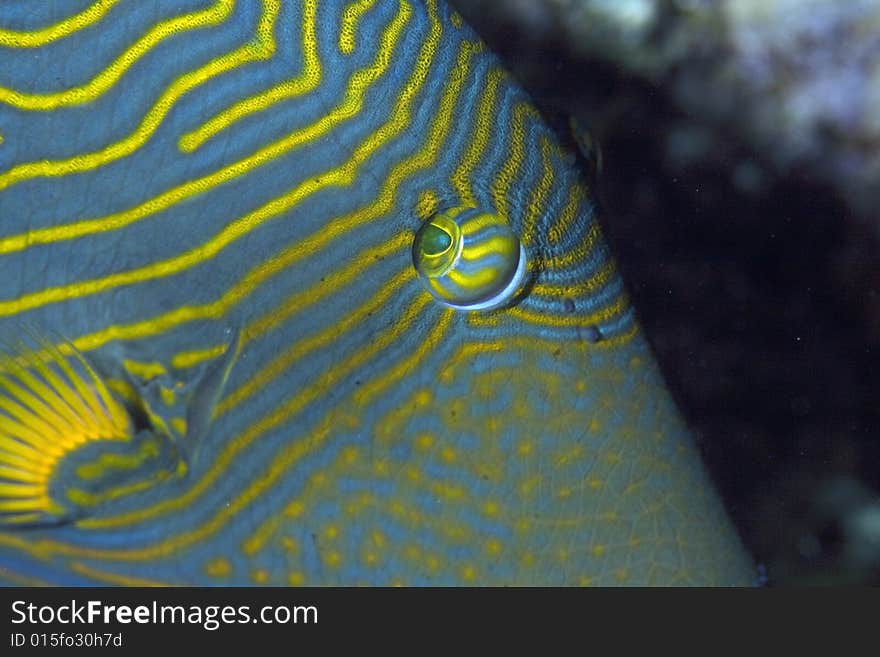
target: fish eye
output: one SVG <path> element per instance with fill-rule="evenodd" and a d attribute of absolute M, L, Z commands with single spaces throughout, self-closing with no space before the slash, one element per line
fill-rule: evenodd
<path fill-rule="evenodd" d="M 433 216 L 422 225 L 415 235 L 413 246 L 413 263 L 422 283 L 439 303 L 459 310 L 472 311 L 496 309 L 512 302 L 524 286 L 528 269 L 526 253 L 518 237 L 501 217 L 473 208 L 455 208 Z"/>

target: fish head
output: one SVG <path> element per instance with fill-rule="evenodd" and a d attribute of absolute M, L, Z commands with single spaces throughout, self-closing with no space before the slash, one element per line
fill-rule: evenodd
<path fill-rule="evenodd" d="M 443 2 L 319 3 L 246 3 L 200 20 L 217 20 L 217 54 L 211 40 L 185 48 L 159 48 L 105 92 L 114 111 L 145 117 L 137 130 L 105 147 L 102 126 L 73 108 L 54 125 L 78 157 L 48 156 L 30 124 L 8 135 L 22 161 L 0 173 L 0 208 L 20 221 L 0 242 L 8 286 L 0 306 L 6 326 L 32 324 L 60 339 L 9 356 L 26 371 L 12 371 L 2 392 L 9 408 L 27 408 L 0 439 L 7 480 L 0 490 L 0 575 L 64 583 L 483 584 L 750 583 L 752 570 L 659 373 L 602 233 L 595 196 L 582 163 L 496 58 Z M 65 437 L 93 415 L 110 418 L 108 427 L 71 443 L 46 435 L 48 425 Z M 273 31 L 282 17 L 301 29 Z M 239 51 L 225 48 L 243 34 L 250 35 Z M 48 263 L 40 272 L 27 265 L 39 256 Z"/>

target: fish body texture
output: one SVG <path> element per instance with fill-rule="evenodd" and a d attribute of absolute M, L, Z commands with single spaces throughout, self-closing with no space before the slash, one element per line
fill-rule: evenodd
<path fill-rule="evenodd" d="M 0 7 L 0 331 L 6 353 L 0 371 L 0 581 L 13 584 L 355 585 L 485 585 L 751 584 L 754 569 L 723 509 L 652 359 L 601 233 L 583 168 L 479 39 L 444 2 L 397 0 L 179 0 L 144 3 L 11 1 Z M 414 238 L 431 218 L 482 214 L 519 238 L 527 267 L 522 284 L 499 309 L 459 310 L 432 297 L 414 263 Z M 91 416 L 105 418 L 94 431 L 82 424 Z"/>

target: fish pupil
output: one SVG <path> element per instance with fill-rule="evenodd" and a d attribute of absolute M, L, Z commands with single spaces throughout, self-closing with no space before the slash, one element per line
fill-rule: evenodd
<path fill-rule="evenodd" d="M 425 226 L 421 235 L 421 242 L 420 247 L 423 254 L 427 256 L 437 256 L 442 254 L 450 248 L 453 242 L 453 238 L 449 233 L 433 223 Z"/>

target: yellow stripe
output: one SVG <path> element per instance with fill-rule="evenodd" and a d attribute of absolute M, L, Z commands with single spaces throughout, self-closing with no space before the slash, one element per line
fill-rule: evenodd
<path fill-rule="evenodd" d="M 299 341 L 277 356 L 255 376 L 245 384 L 231 392 L 216 406 L 215 417 L 221 416 L 234 408 L 255 393 L 262 389 L 293 364 L 312 352 L 332 343 L 360 325 L 370 315 L 381 310 L 399 293 L 402 286 L 415 276 L 409 269 L 397 275 L 393 280 L 386 284 L 378 294 L 343 318 L 335 322 L 323 331 L 303 340 Z"/>
<path fill-rule="evenodd" d="M 476 113 L 476 117 L 472 119 L 473 129 L 470 146 L 452 176 L 452 182 L 459 194 L 463 206 L 477 206 L 472 186 L 474 170 L 480 158 L 486 150 L 490 135 L 495 134 L 496 104 L 499 83 L 504 79 L 504 72 L 500 69 L 493 69 L 487 76 L 486 84 L 482 92 Z"/>
<path fill-rule="evenodd" d="M 576 184 L 571 187 L 569 194 L 569 198 L 558 221 L 551 224 L 548 231 L 548 238 L 550 243 L 554 245 L 564 236 L 568 233 L 575 218 L 581 202 L 585 197 L 585 191 L 581 184 Z"/>
<path fill-rule="evenodd" d="M 214 466 L 190 489 L 175 499 L 167 500 L 152 508 L 130 513 L 124 518 L 130 523 L 156 514 L 156 509 L 162 507 L 173 510 L 187 507 L 202 492 L 211 486 L 219 474 L 234 460 L 235 456 L 260 436 L 285 422 L 309 403 L 337 385 L 359 367 L 385 349 L 398 341 L 399 337 L 409 331 L 430 300 L 422 298 L 412 305 L 394 326 L 382 334 L 371 344 L 326 372 L 311 386 L 303 390 L 230 442 L 217 457 Z M 293 440 L 272 463 L 268 470 L 255 477 L 252 483 L 236 497 L 226 504 L 205 524 L 147 547 L 116 550 L 85 548 L 48 541 L 34 543 L 29 549 L 39 550 L 51 546 L 51 550 L 62 554 L 87 556 L 98 559 L 139 561 L 162 557 L 201 540 L 219 531 L 229 519 L 271 487 L 284 472 L 302 457 L 319 446 L 331 432 L 333 410 L 321 425 L 320 434 Z M 83 520 L 78 526 L 103 527 L 120 525 L 119 518 Z M 0 544 L 6 543 L 7 536 L 0 534 Z"/>
<path fill-rule="evenodd" d="M 305 0 L 304 5 L 302 44 L 304 62 L 301 74 L 297 77 L 277 85 L 266 91 L 238 102 L 229 108 L 219 113 L 197 129 L 182 136 L 179 141 L 179 148 L 186 153 L 194 151 L 206 141 L 248 115 L 263 111 L 272 105 L 288 99 L 309 93 L 319 86 L 322 75 L 321 63 L 318 53 L 316 26 L 317 0 Z"/>
<path fill-rule="evenodd" d="M 548 283 L 537 284 L 533 289 L 534 293 L 547 296 L 560 297 L 564 296 L 577 297 L 596 291 L 613 279 L 617 271 L 615 262 L 609 259 L 594 275 L 585 280 L 576 282 L 552 284 Z"/>
<path fill-rule="evenodd" d="M 508 313 L 513 317 L 537 325 L 560 327 L 589 327 L 601 322 L 606 322 L 619 315 L 629 307 L 629 302 L 625 294 L 619 294 L 611 305 L 587 316 L 563 315 L 553 315 L 542 312 L 531 311 L 520 307 L 512 308 Z M 607 340 L 597 343 L 602 346 L 607 346 Z M 479 323 L 476 318 L 473 323 Z"/>
<path fill-rule="evenodd" d="M 502 216 L 509 216 L 508 201 L 511 188 L 517 178 L 516 174 L 522 165 L 525 154 L 524 145 L 527 135 L 525 124 L 528 119 L 535 120 L 539 118 L 536 110 L 530 104 L 522 102 L 515 107 L 507 139 L 511 145 L 510 154 L 504 165 L 498 173 L 492 187 L 492 195 L 497 209 Z"/>
<path fill-rule="evenodd" d="M 293 411 L 287 407 L 279 418 L 277 413 L 260 424 L 253 427 L 245 436 L 233 441 L 219 457 L 216 467 L 192 489 L 179 499 L 165 501 L 151 508 L 122 517 L 97 520 L 103 526 L 126 524 L 189 504 L 191 500 L 201 493 L 232 460 L 235 454 L 266 429 L 266 422 L 271 426 L 283 420 L 285 414 Z M 410 105 L 426 76 L 428 68 L 427 56 L 434 52 L 439 34 L 439 25 L 432 5 L 431 10 L 433 24 L 431 37 L 425 48 L 417 66 L 415 76 L 418 84 L 406 85 L 399 104 L 401 110 L 395 113 L 399 125 L 405 124 L 410 112 Z M 432 141 L 445 136 L 451 116 L 450 105 L 454 104 L 464 79 L 461 75 L 445 91 L 441 106 L 446 106 L 447 112 L 438 112 L 439 118 L 432 131 Z M 429 165 L 436 151 L 435 147 L 427 149 L 414 157 L 412 162 L 400 164 L 392 178 L 402 178 L 410 171 Z M 463 46 L 459 56 L 460 70 L 468 64 L 473 51 L 477 47 Z M 184 538 L 184 543 L 213 530 L 204 527 L 189 533 L 190 538 Z M 393 202 L 393 186 L 389 185 L 382 197 L 382 204 Z M 180 539 L 174 539 L 162 545 L 149 549 L 163 551 L 179 544 Z M 430 301 L 425 294 L 409 312 L 418 312 Z M 397 132 L 400 128 L 386 126 L 382 133 Z M 390 137 L 380 133 L 376 139 L 386 139 Z M 234 509 L 222 513 L 234 513 Z M 218 527 L 217 523 L 212 523 L 211 527 Z M 322 390 L 330 384 L 323 384 Z M 291 403 L 301 404 L 302 400 Z M 242 504 L 235 504 L 238 509 Z"/>
<path fill-rule="evenodd" d="M 119 586 L 134 587 L 171 587 L 171 584 L 149 579 L 106 572 L 88 566 L 79 562 L 74 562 L 68 565 L 71 570 L 80 574 L 96 580 Z"/>
<path fill-rule="evenodd" d="M 444 138 L 451 118 L 451 112 L 448 106 L 454 103 L 465 76 L 461 75 L 454 80 L 445 91 L 440 105 L 447 110 L 438 112 L 438 118 L 431 132 L 430 144 L 435 144 L 436 140 Z M 158 514 L 188 503 L 182 499 L 166 501 L 152 508 L 117 518 L 101 520 L 101 526 L 125 524 Z M 427 146 L 424 150 L 415 156 L 412 162 L 402 162 L 389 180 L 389 186 L 398 176 L 403 177 L 407 171 L 428 165 L 438 149 Z M 405 97 L 401 103 L 406 108 L 411 100 L 417 93 L 427 71 L 427 64 L 418 66 L 416 71 L 418 84 L 406 85 Z M 436 41 L 439 37 L 439 26 L 436 20 L 432 5 L 431 10 L 433 24 L 432 35 L 420 57 L 420 63 L 430 54 L 434 52 Z M 459 66 L 457 70 L 465 70 L 472 54 L 472 46 L 463 46 L 459 56 Z M 380 194 L 382 205 L 366 209 L 365 212 L 380 211 L 383 204 L 390 204 L 393 200 L 391 193 Z M 341 217 L 336 223 L 341 222 L 343 226 L 350 226 L 353 222 L 351 217 Z M 191 492 L 195 496 L 207 485 L 204 480 Z M 224 468 L 233 457 L 225 457 L 225 453 L 220 458 Z M 406 118 L 408 111 L 397 112 L 398 117 Z M 428 300 L 424 298 L 417 302 L 422 305 Z M 221 405 L 228 403 L 224 400 Z M 412 275 L 408 269 L 407 274 Z"/>
<path fill-rule="evenodd" d="M 396 37 L 406 20 L 403 8 L 384 34 L 376 58 L 372 64 L 356 73 L 350 82 L 343 102 L 313 125 L 297 131 L 243 159 L 204 177 L 185 183 L 122 213 L 55 227 L 50 227 L 0 239 L 0 254 L 16 252 L 33 245 L 52 243 L 120 229 L 156 213 L 161 212 L 196 195 L 246 174 L 302 145 L 322 138 L 344 120 L 356 116 L 362 108 L 364 95 L 372 82 L 385 73 L 391 59 L 388 50 L 393 48 Z"/>
<path fill-rule="evenodd" d="M 540 146 L 543 168 L 542 176 L 527 206 L 527 214 L 524 222 L 521 239 L 526 246 L 530 245 L 536 236 L 535 229 L 538 218 L 547 211 L 546 204 L 554 179 L 551 157 L 554 146 L 546 137 L 542 137 Z"/>
<path fill-rule="evenodd" d="M 408 372 L 412 371 L 413 366 L 424 358 L 441 343 L 452 322 L 455 312 L 448 308 L 415 351 L 407 358 L 397 363 L 395 367 L 390 370 L 386 370 L 381 376 L 373 379 L 365 386 L 357 390 L 353 396 L 354 405 L 363 406 L 368 404 L 370 399 L 403 378 Z M 245 543 L 245 553 L 252 554 L 260 550 L 265 542 L 284 520 L 282 514 L 276 514 L 257 528 Z M 343 454 L 337 459 L 337 463 L 350 464 L 352 459 L 343 449 Z M 331 420 L 333 414 L 329 413 L 324 419 L 324 424 Z M 300 501 L 309 496 L 305 494 L 298 497 Z M 302 505 L 297 507 L 304 510 Z"/>
<path fill-rule="evenodd" d="M 188 491 L 179 498 L 161 502 L 151 507 L 114 517 L 99 519 L 84 519 L 79 524 L 84 527 L 111 527 L 129 524 L 185 506 L 210 487 L 222 470 L 235 461 L 236 455 L 258 436 L 259 432 L 248 439 L 240 438 L 228 444 L 215 460 L 214 467 Z M 248 397 L 281 371 L 281 367 L 289 366 L 315 349 L 331 342 L 335 336 L 329 329 L 309 340 L 293 345 L 260 372 L 248 383 L 226 397 L 217 408 L 216 415 L 224 413 Z M 371 299 L 340 322 L 344 331 L 350 326 L 358 326 L 366 315 L 377 311 L 387 304 L 387 296 L 393 295 L 405 278 L 413 275 L 405 271 L 393 282 L 385 287 L 378 297 Z M 302 406 L 318 397 L 325 388 L 318 382 L 291 399 Z M 338 381 L 354 367 L 350 367 L 333 379 Z M 419 312 L 427 300 L 421 299 L 414 310 Z M 341 362 L 330 374 L 341 367 Z M 371 351 L 364 351 L 365 355 L 370 356 Z M 381 347 L 376 346 L 375 352 Z"/>
<path fill-rule="evenodd" d="M 228 344 L 221 344 L 208 348 L 179 353 L 172 357 L 171 362 L 173 368 L 180 369 L 184 369 L 195 366 L 203 362 L 216 359 L 224 354 L 228 348 Z"/>
<path fill-rule="evenodd" d="M 96 0 L 95 3 L 78 14 L 67 18 L 51 26 L 28 32 L 15 31 L 0 28 L 0 46 L 16 48 L 32 48 L 39 47 L 71 35 L 98 22 L 112 8 L 117 4 L 120 0 Z"/>
<path fill-rule="evenodd" d="M 0 102 L 23 110 L 40 111 L 49 111 L 60 107 L 78 105 L 94 101 L 109 90 L 131 66 L 163 40 L 168 37 L 185 31 L 219 24 L 229 16 L 234 5 L 234 0 L 219 0 L 213 7 L 174 18 L 155 25 L 149 32 L 88 83 L 65 91 L 48 94 L 28 94 L 0 87 Z M 0 44 L 2 44 L 2 32 L 0 32 Z"/>
<path fill-rule="evenodd" d="M 347 55 L 352 53 L 356 45 L 355 40 L 357 24 L 363 14 L 373 7 L 375 0 L 358 0 L 347 7 L 343 14 L 339 37 L 339 48 L 342 53 Z"/>
<path fill-rule="evenodd" d="M 148 112 L 136 131 L 124 139 L 92 153 L 82 154 L 63 160 L 46 160 L 18 165 L 0 176 L 0 190 L 18 182 L 36 177 L 49 177 L 69 175 L 94 169 L 132 154 L 149 139 L 175 104 L 182 96 L 211 78 L 253 61 L 268 59 L 274 52 L 275 46 L 272 37 L 272 29 L 278 14 L 279 0 L 264 0 L 265 12 L 261 17 L 258 27 L 256 42 L 249 43 L 177 79 L 163 94 L 157 102 Z"/>
<path fill-rule="evenodd" d="M 428 354 L 439 346 L 452 323 L 455 313 L 452 309 L 445 309 L 440 319 L 427 335 L 422 338 L 418 347 L 411 355 L 400 361 L 391 369 L 386 371 L 383 375 L 368 382 L 356 392 L 353 399 L 358 406 L 366 406 L 376 395 L 414 370 L 417 364 L 426 358 Z"/>
<path fill-rule="evenodd" d="M 555 256 L 547 260 L 548 265 L 554 268 L 563 268 L 581 262 L 587 258 L 596 245 L 600 243 L 602 235 L 598 221 L 594 219 L 591 223 L 585 236 L 578 244 L 561 255 Z"/>

